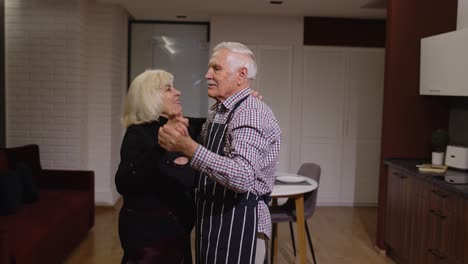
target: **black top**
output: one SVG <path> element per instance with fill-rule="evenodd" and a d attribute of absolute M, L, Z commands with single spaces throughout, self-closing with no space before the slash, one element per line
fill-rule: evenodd
<path fill-rule="evenodd" d="M 123 196 L 124 202 L 124 207 L 139 210 L 152 210 L 167 209 L 179 219 L 187 228 L 191 229 L 193 216 L 192 217 L 193 196 L 195 177 L 196 173 L 190 168 L 189 164 L 181 165 L 174 163 L 174 159 L 183 155 L 177 153 L 167 152 L 158 143 L 158 136 L 159 128 L 167 122 L 166 118 L 161 117 L 159 121 L 137 125 L 133 125 L 128 127 L 121 146 L 121 161 L 115 179 L 117 190 Z M 205 118 L 189 118 L 190 125 L 189 132 L 192 138 L 198 137 L 203 123 L 205 122 Z"/>

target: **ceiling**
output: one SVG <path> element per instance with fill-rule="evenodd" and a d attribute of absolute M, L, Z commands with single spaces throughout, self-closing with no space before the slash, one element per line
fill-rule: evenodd
<path fill-rule="evenodd" d="M 158 20 L 181 21 L 209 21 L 211 16 L 228 15 L 246 15 L 269 16 L 308 16 L 331 17 L 385 19 L 386 15 L 386 0 L 282 0 L 282 4 L 271 4 L 269 0 L 160 0 L 96 0 L 99 2 L 119 5 L 125 8 L 135 20 Z M 185 18 L 178 18 L 175 16 L 188 16 Z"/>

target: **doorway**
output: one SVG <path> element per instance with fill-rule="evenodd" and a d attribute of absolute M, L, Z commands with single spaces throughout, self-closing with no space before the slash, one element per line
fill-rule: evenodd
<path fill-rule="evenodd" d="M 129 48 L 129 83 L 139 74 L 147 69 L 163 69 L 170 72 L 174 75 L 174 84 L 176 88 L 182 92 L 181 101 L 185 116 L 196 117 L 206 117 L 208 104 L 208 100 L 205 80 L 204 76 L 207 69 L 209 50 L 209 23 L 197 22 L 190 23 L 168 22 L 136 21 L 130 21 Z"/>

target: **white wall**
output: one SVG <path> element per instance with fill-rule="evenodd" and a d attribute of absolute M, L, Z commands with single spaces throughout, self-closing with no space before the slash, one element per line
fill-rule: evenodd
<path fill-rule="evenodd" d="M 120 122 L 122 99 L 125 95 L 126 87 L 127 63 L 127 28 L 128 14 L 118 7 L 98 4 L 91 1 L 87 13 L 86 49 L 88 84 L 85 88 L 87 92 L 86 108 L 87 112 L 87 142 L 88 154 L 87 158 L 88 168 L 94 170 L 96 175 L 95 186 L 97 203 L 114 204 L 118 197 L 114 185 L 114 175 L 120 159 L 119 153 L 122 135 L 122 129 Z"/>
<path fill-rule="evenodd" d="M 466 28 L 468 27 L 468 0 L 458 0 L 457 19 L 457 29 Z"/>
<path fill-rule="evenodd" d="M 42 167 L 52 169 L 68 169 L 91 170 L 95 171 L 96 203 L 113 205 L 117 198 L 114 187 L 113 178 L 119 159 L 118 152 L 122 135 L 122 130 L 119 124 L 119 116 L 126 85 L 127 20 L 129 15 L 119 7 L 99 4 L 89 0 L 6 0 L 5 4 L 6 52 L 6 107 L 7 147 L 36 143 L 40 146 Z"/>

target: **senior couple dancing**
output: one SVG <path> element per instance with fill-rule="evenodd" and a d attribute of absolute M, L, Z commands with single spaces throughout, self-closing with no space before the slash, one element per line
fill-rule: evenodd
<path fill-rule="evenodd" d="M 249 87 L 256 74 L 257 68 L 254 55 L 251 50 L 241 43 L 223 42 L 214 47 L 206 75 L 208 96 L 217 101 L 210 107 L 207 118 L 184 118 L 180 101 L 181 92 L 174 87 L 172 74 L 162 70 L 148 70 L 136 77 L 129 88 L 122 121 L 127 129 L 121 147 L 121 160 L 115 179 L 117 190 L 124 198 L 119 217 L 119 235 L 124 254 L 121 263 L 192 263 L 190 233 L 195 225 L 195 254 L 194 259 L 196 263 L 263 263 L 266 258 L 266 240 L 271 236 L 271 220 L 267 204 L 272 190 L 280 146 L 280 129 L 274 114 L 257 93 L 252 91 Z"/>

